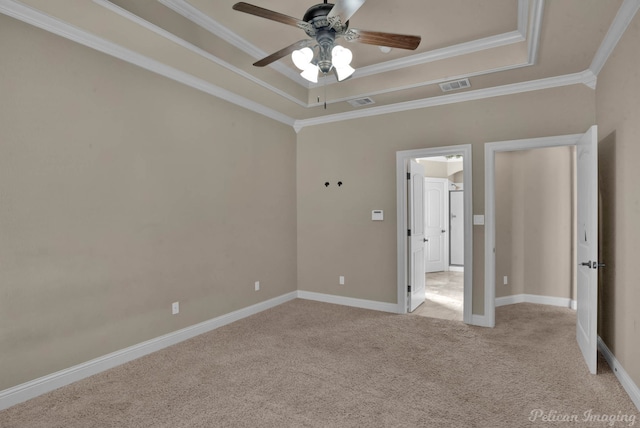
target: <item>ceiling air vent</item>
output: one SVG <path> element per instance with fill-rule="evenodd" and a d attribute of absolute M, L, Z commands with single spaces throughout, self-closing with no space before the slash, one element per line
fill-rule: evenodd
<path fill-rule="evenodd" d="M 452 81 L 441 83 L 439 85 L 442 91 L 446 92 L 470 88 L 471 86 L 468 78 Z"/>
<path fill-rule="evenodd" d="M 360 107 L 370 105 L 375 103 L 375 102 L 372 98 L 368 97 L 363 97 L 365 98 L 361 98 L 350 100 L 347 102 L 354 107 Z"/>

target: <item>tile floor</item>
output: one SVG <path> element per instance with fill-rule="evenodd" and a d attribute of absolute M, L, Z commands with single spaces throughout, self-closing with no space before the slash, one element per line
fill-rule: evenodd
<path fill-rule="evenodd" d="M 438 272 L 426 274 L 426 301 L 416 309 L 412 314 L 428 317 L 463 321 L 463 290 L 464 272 Z"/>

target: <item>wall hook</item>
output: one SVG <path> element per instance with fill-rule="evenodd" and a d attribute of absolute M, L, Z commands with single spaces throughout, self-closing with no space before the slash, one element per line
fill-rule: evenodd
<path fill-rule="evenodd" d="M 341 187 L 343 183 L 344 182 L 340 181 L 337 183 L 339 187 Z"/>
<path fill-rule="evenodd" d="M 328 182 L 326 182 L 324 183 L 325 187 L 329 187 L 330 183 Z"/>

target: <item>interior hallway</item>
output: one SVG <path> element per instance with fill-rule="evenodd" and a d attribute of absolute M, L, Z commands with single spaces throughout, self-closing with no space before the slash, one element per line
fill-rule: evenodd
<path fill-rule="evenodd" d="M 426 273 L 426 301 L 416 309 L 413 314 L 427 317 L 463 321 L 464 274 L 463 272 L 457 272 L 450 271 L 444 272 Z"/>

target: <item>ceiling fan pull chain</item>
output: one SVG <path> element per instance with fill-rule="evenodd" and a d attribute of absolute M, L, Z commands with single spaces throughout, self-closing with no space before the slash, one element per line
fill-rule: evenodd
<path fill-rule="evenodd" d="M 323 77 L 324 89 L 324 108 L 326 111 L 327 107 L 327 99 L 326 92 L 327 88 L 326 75 Z"/>

